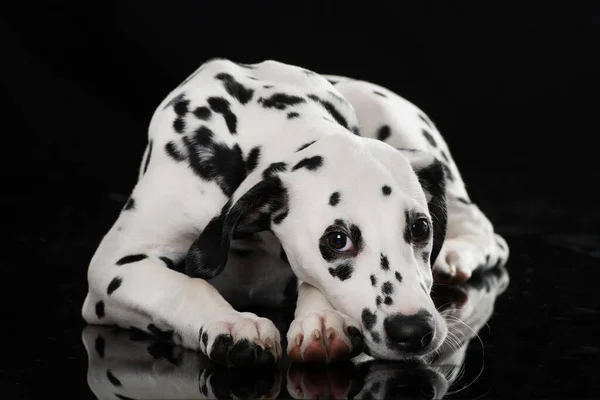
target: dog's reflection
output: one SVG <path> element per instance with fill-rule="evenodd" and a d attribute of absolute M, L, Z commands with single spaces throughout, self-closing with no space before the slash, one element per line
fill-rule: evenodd
<path fill-rule="evenodd" d="M 93 393 L 100 399 L 175 399 L 230 398 L 237 399 L 260 398 L 266 399 L 283 398 L 309 399 L 316 398 L 347 399 L 426 398 L 443 398 L 460 375 L 468 345 L 492 315 L 496 298 L 506 289 L 509 281 L 506 268 L 496 268 L 484 274 L 476 275 L 466 284 L 458 287 L 436 286 L 432 295 L 447 321 L 450 333 L 447 340 L 437 353 L 426 360 L 394 362 L 373 359 L 363 354 L 350 362 L 328 366 L 281 363 L 273 368 L 244 370 L 229 369 L 216 365 L 202 355 L 158 340 L 142 333 L 98 326 L 87 326 L 81 335 L 89 358 L 88 383 Z"/>

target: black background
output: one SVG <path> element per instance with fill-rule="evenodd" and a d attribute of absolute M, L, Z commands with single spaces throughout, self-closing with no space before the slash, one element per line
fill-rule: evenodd
<path fill-rule="evenodd" d="M 593 292 L 597 277 L 599 211 L 595 192 L 600 172 L 595 155 L 598 133 L 597 56 L 600 36 L 598 8 L 576 2 L 536 5 L 527 2 L 501 3 L 495 8 L 470 5 L 403 6 L 374 3 L 336 6 L 319 3 L 275 3 L 145 2 L 126 1 L 110 4 L 13 4 L 0 13 L 2 109 L 4 233 L 7 252 L 3 250 L 3 335 L 16 344 L 7 354 L 7 382 L 18 382 L 21 394 L 37 393 L 39 380 L 55 390 L 47 372 L 60 365 L 65 374 L 77 373 L 81 379 L 61 390 L 77 392 L 84 384 L 85 357 L 81 358 L 79 311 L 84 294 L 86 265 L 102 236 L 112 224 L 133 186 L 146 141 L 146 130 L 153 111 L 165 95 L 206 60 L 218 56 L 245 63 L 274 59 L 324 73 L 354 76 L 389 87 L 426 111 L 446 138 L 475 202 L 485 211 L 512 247 L 512 294 L 493 329 L 513 332 L 502 337 L 504 348 L 536 348 L 540 359 L 528 362 L 526 353 L 495 361 L 486 378 L 499 394 L 523 396 L 587 393 L 592 384 L 577 371 L 591 369 L 599 353 L 596 343 L 591 356 L 575 352 L 597 326 L 597 302 Z M 566 323 L 552 320 L 560 312 L 577 321 L 568 335 L 558 335 Z M 565 345 L 576 349 L 569 362 L 561 358 Z M 577 307 L 595 310 L 581 321 L 576 314 Z M 523 269 L 532 267 L 534 275 L 523 285 Z M 514 364 L 523 363 L 520 379 L 514 378 Z M 515 324 L 524 329 L 522 336 L 514 334 Z M 495 374 L 506 375 L 507 388 Z"/>

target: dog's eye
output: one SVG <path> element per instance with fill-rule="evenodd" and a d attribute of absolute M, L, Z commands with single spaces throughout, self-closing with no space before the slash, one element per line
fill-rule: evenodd
<path fill-rule="evenodd" d="M 354 250 L 354 245 L 351 240 L 348 236 L 342 233 L 338 232 L 332 232 L 327 235 L 327 243 L 329 247 L 338 252 L 346 252 Z"/>
<path fill-rule="evenodd" d="M 428 220 L 425 218 L 418 218 L 411 226 L 411 233 L 413 240 L 421 240 L 425 239 L 429 236 L 429 232 L 430 228 Z"/>

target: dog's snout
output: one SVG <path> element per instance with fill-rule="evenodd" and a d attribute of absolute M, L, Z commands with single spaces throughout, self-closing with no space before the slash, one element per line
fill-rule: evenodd
<path fill-rule="evenodd" d="M 413 315 L 396 314 L 388 317 L 384 320 L 384 328 L 389 340 L 402 350 L 411 353 L 415 353 L 420 351 L 430 344 L 434 335 L 435 328 L 432 315 L 426 311 L 422 310 Z"/>

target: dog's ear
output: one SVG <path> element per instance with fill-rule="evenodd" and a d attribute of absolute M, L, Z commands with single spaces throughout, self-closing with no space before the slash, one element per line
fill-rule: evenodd
<path fill-rule="evenodd" d="M 444 164 L 432 155 L 428 153 L 416 150 L 406 149 L 398 149 L 409 161 L 416 174 L 425 194 L 428 205 L 428 209 L 432 219 L 433 229 L 433 244 L 430 258 L 431 266 L 434 263 L 440 251 L 446 236 L 447 222 L 446 187 L 446 177 Z"/>
<path fill-rule="evenodd" d="M 244 238 L 250 235 L 270 229 L 272 218 L 287 211 L 287 192 L 280 178 L 276 176 L 262 180 L 245 193 L 235 202 L 230 200 L 223 208 L 221 214 L 210 221 L 203 231 L 190 247 L 187 255 L 185 271 L 188 276 L 208 279 L 216 276 L 221 273 L 227 262 L 231 240 Z"/>

